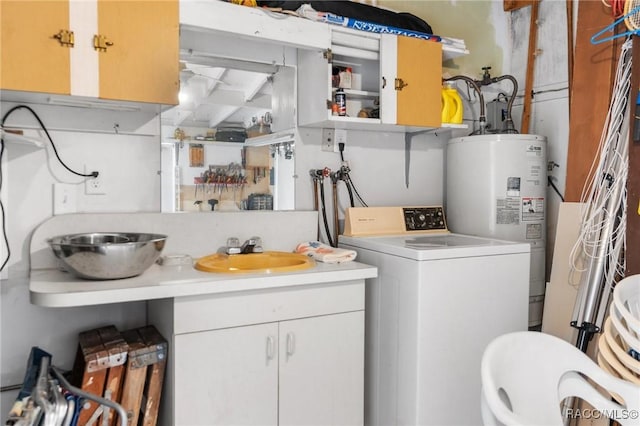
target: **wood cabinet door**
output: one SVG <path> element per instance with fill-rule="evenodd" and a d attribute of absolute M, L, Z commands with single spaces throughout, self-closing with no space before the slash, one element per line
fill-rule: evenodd
<path fill-rule="evenodd" d="M 277 425 L 278 409 L 277 395 L 278 383 L 277 322 L 258 325 L 184 334 L 175 336 L 174 362 L 175 370 L 175 383 L 174 390 L 175 416 L 173 425 Z"/>
<path fill-rule="evenodd" d="M 441 99 L 442 77 L 442 47 L 440 43 L 401 36 L 397 36 L 397 78 L 403 80 L 397 84 L 407 84 L 397 91 L 397 124 L 414 126 L 441 127 L 441 112 L 442 104 Z"/>
<path fill-rule="evenodd" d="M 280 426 L 291 425 L 363 425 L 364 406 L 364 311 L 353 312 L 280 322 L 280 344 L 279 355 L 280 371 L 279 394 L 279 422 Z"/>
<path fill-rule="evenodd" d="M 65 94 L 70 94 L 70 47 L 64 46 L 53 36 L 63 30 L 69 30 L 69 4 L 68 0 L 38 1 L 0 0 L 0 88 L 12 90 Z"/>
<path fill-rule="evenodd" d="M 100 52 L 99 67 L 100 79 L 99 88 L 100 98 L 156 103 L 174 105 L 178 105 L 179 79 L 179 22 L 178 15 L 179 9 L 178 0 L 146 1 L 98 0 L 98 34 L 105 37 L 108 42 L 113 44 Z"/>

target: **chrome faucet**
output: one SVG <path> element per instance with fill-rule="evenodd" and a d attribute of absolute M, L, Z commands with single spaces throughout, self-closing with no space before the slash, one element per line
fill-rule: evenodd
<path fill-rule="evenodd" d="M 242 254 L 255 253 L 262 253 L 263 251 L 261 237 L 251 237 L 242 244 L 240 251 Z"/>
<path fill-rule="evenodd" d="M 247 239 L 241 246 L 239 238 L 231 237 L 227 239 L 227 243 L 225 248 L 225 252 L 230 255 L 233 254 L 240 254 L 259 253 L 263 252 L 261 237 L 253 237 Z"/>

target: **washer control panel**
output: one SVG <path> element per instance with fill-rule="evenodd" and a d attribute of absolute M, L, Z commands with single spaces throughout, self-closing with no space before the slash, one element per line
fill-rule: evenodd
<path fill-rule="evenodd" d="M 439 206 L 435 207 L 407 207 L 403 208 L 403 212 L 406 231 L 429 231 L 433 230 L 446 231 L 447 229 L 443 207 Z"/>
<path fill-rule="evenodd" d="M 345 223 L 343 235 L 348 236 L 373 236 L 407 234 L 413 234 L 448 233 L 443 206 L 415 206 L 411 207 L 350 207 L 345 210 Z"/>

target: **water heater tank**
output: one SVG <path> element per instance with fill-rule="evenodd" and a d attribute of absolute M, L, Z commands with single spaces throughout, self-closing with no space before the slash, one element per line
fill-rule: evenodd
<path fill-rule="evenodd" d="M 452 139 L 448 142 L 446 156 L 446 214 L 448 226 L 453 232 L 514 241 L 524 241 L 531 243 L 529 326 L 541 325 L 545 288 L 546 204 L 547 170 L 546 137 L 537 135 L 493 134 L 471 136 Z"/>

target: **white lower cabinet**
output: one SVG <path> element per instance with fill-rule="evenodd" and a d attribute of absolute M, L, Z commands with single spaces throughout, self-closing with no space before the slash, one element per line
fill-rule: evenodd
<path fill-rule="evenodd" d="M 279 329 L 279 418 L 279 425 L 363 425 L 363 415 L 364 311 L 355 312 L 280 322 Z"/>
<path fill-rule="evenodd" d="M 364 421 L 364 279 L 323 285 L 310 285 L 290 289 L 282 288 L 261 292 L 236 293 L 202 297 L 167 299 L 149 302 L 149 318 L 166 337 L 171 336 L 166 384 L 161 405 L 161 424 L 182 426 L 211 425 L 362 425 Z"/>
<path fill-rule="evenodd" d="M 175 396 L 177 425 L 356 425 L 363 423 L 363 343 L 364 311 L 354 312 L 180 335 L 175 337 L 175 387 L 180 390 Z"/>
<path fill-rule="evenodd" d="M 276 425 L 278 418 L 278 401 L 277 394 L 278 372 L 277 345 L 278 323 L 272 323 L 179 335 L 175 336 L 175 404 L 176 408 L 175 425 L 203 425 L 207 424 L 236 425 L 258 424 L 267 425 Z"/>

